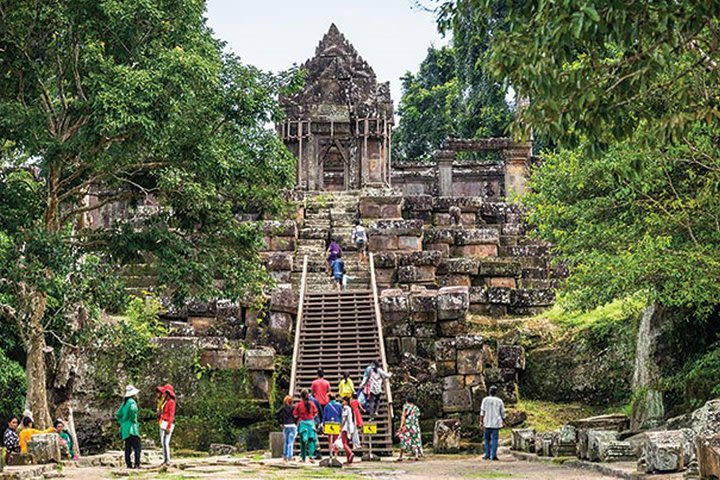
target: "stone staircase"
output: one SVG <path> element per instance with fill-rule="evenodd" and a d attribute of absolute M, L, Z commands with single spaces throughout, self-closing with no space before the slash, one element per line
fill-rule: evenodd
<path fill-rule="evenodd" d="M 293 361 L 294 368 L 291 393 L 298 397 L 302 389 L 308 389 L 316 376 L 317 369 L 322 367 L 333 391 L 336 391 L 343 372 L 349 372 L 355 386 L 359 385 L 365 368 L 372 360 L 380 360 L 382 356 L 381 348 L 382 338 L 378 327 L 372 291 L 367 289 L 342 292 L 307 292 L 304 298 L 301 323 L 298 329 Z M 392 430 L 390 405 L 388 401 L 387 384 L 379 410 L 374 420 L 378 428 L 378 433 L 372 437 L 372 452 L 378 454 L 390 454 L 392 447 Z M 321 434 L 320 441 L 323 452 L 327 455 L 327 441 Z M 363 436 L 363 450 L 367 449 L 368 436 Z M 364 422 L 369 422 L 368 415 L 364 415 Z"/>
<path fill-rule="evenodd" d="M 348 289 L 368 289 L 370 284 L 370 276 L 368 262 L 358 262 L 355 247 L 350 240 L 355 219 L 359 218 L 359 192 L 346 191 L 333 193 L 310 193 L 306 195 L 303 222 L 298 231 L 298 238 L 291 284 L 293 288 L 299 290 L 303 256 L 308 255 L 308 276 L 306 286 L 307 290 L 312 292 L 331 291 L 336 288 L 328 271 L 325 256 L 327 244 L 330 238 L 336 239 L 343 249 L 343 258 L 348 276 L 353 277 L 349 282 Z"/>

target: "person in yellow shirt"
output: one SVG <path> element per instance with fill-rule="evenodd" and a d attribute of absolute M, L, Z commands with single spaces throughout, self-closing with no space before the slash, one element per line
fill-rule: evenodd
<path fill-rule="evenodd" d="M 32 436 L 37 434 L 54 433 L 55 431 L 54 427 L 49 427 L 48 429 L 42 430 L 35 429 L 32 419 L 28 417 L 24 417 L 22 423 L 23 427 L 19 434 L 20 453 L 28 453 L 28 442 Z"/>
<path fill-rule="evenodd" d="M 341 398 L 348 398 L 348 399 L 352 398 L 353 393 L 355 393 L 353 381 L 349 376 L 349 372 L 343 372 L 343 379 L 339 383 L 338 393 Z"/>

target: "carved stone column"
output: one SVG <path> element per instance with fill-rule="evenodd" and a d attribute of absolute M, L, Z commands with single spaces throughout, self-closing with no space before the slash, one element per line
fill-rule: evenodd
<path fill-rule="evenodd" d="M 455 155 L 455 151 L 446 150 L 442 150 L 436 153 L 438 168 L 438 188 L 440 196 L 452 196 L 452 168 Z"/>
<path fill-rule="evenodd" d="M 529 163 L 532 152 L 532 144 L 529 142 L 513 142 L 512 146 L 505 150 L 506 169 L 505 176 L 505 195 L 507 199 L 511 199 L 522 196 L 526 193 L 527 186 Z"/>

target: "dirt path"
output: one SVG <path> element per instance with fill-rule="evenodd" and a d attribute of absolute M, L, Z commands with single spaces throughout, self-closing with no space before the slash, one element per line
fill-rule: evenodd
<path fill-rule="evenodd" d="M 62 473 L 68 480 L 97 480 L 124 477 L 135 479 L 147 479 L 154 478 L 171 480 L 194 479 L 256 479 L 260 480 L 315 479 L 331 478 L 342 480 L 367 480 L 472 479 L 496 479 L 507 478 L 519 480 L 584 480 L 610 478 L 593 472 L 572 469 L 547 463 L 521 461 L 507 455 L 497 462 L 483 461 L 480 456 L 459 455 L 429 456 L 420 462 L 396 462 L 390 459 L 377 463 L 359 463 L 340 469 L 323 468 L 316 465 L 284 464 L 275 460 L 257 460 L 239 457 L 178 460 L 176 466 L 165 472 L 154 470 L 142 470 L 137 473 L 129 471 L 96 467 L 90 468 L 65 468 Z"/>

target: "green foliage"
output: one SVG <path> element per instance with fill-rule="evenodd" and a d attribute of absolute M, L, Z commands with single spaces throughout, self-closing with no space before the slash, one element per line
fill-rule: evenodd
<path fill-rule="evenodd" d="M 11 415 L 20 415 L 23 411 L 26 389 L 26 384 L 25 373 L 22 367 L 16 362 L 6 357 L 4 353 L 0 349 L 0 391 L 4 392 L 0 398 L 0 418 L 6 419 Z"/>

